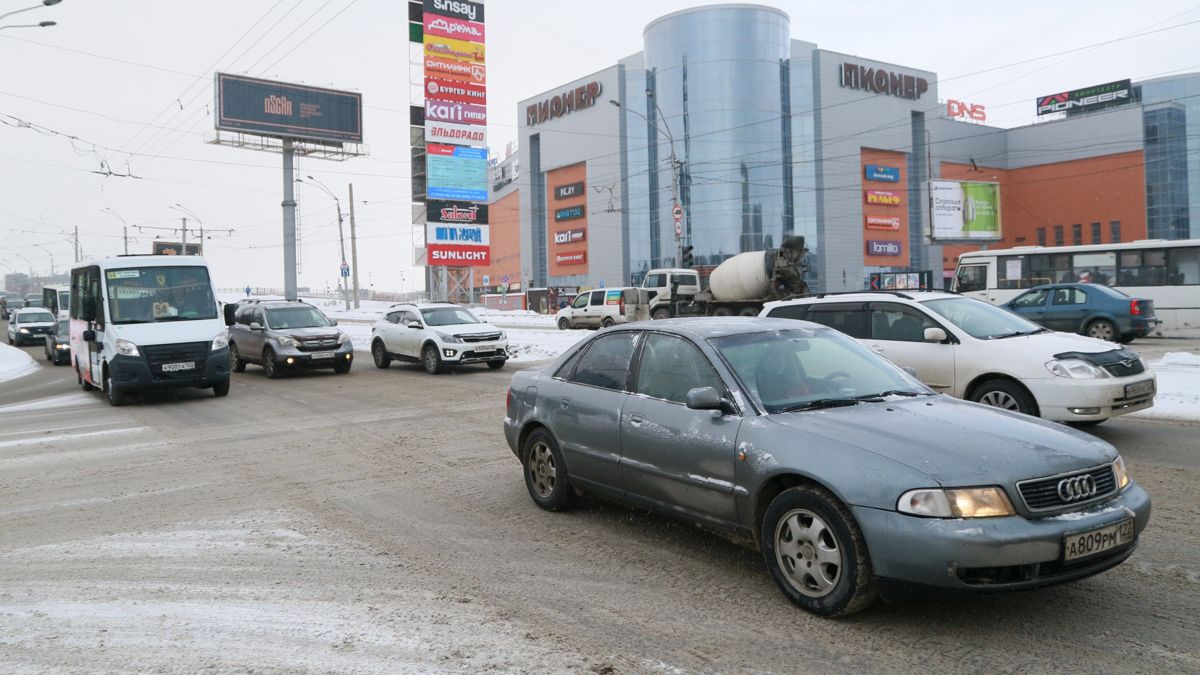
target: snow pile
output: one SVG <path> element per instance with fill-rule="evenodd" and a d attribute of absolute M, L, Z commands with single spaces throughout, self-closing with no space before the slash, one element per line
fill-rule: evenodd
<path fill-rule="evenodd" d="M 25 376 L 35 371 L 38 366 L 30 356 L 22 350 L 0 343 L 0 382 Z"/>
<path fill-rule="evenodd" d="M 1131 414 L 1143 417 L 1195 420 L 1200 420 L 1200 355 L 1184 352 L 1172 352 L 1159 359 L 1148 364 L 1157 377 L 1157 391 L 1153 407 Z"/>

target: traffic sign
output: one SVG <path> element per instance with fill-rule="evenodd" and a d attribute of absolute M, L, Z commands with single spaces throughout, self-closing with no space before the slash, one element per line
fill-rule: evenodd
<path fill-rule="evenodd" d="M 678 220 L 676 220 L 674 226 L 675 233 L 677 236 L 681 235 L 683 230 L 682 223 Z"/>
<path fill-rule="evenodd" d="M 501 276 L 501 283 L 504 284 L 508 284 L 510 280 L 509 275 L 506 274 Z"/>
<path fill-rule="evenodd" d="M 483 275 L 482 280 L 482 286 L 486 286 L 490 285 L 490 276 L 488 275 Z"/>
<path fill-rule="evenodd" d="M 683 219 L 684 213 L 683 207 L 679 204 L 675 204 L 672 209 L 672 215 L 674 219 L 677 223 Z"/>
<path fill-rule="evenodd" d="M 350 276 L 350 266 L 345 262 L 343 262 L 340 267 L 340 276 L 345 278 Z"/>

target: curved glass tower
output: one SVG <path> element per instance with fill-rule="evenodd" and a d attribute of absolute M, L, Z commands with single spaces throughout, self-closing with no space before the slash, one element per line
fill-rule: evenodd
<path fill-rule="evenodd" d="M 795 231 L 792 131 L 789 16 L 776 8 L 752 5 L 714 5 L 669 14 L 650 23 L 644 30 L 644 72 L 627 72 L 625 104 L 627 108 L 630 202 L 628 242 L 631 273 L 635 275 L 651 267 L 675 264 L 676 240 L 672 206 L 676 197 L 684 209 L 682 241 L 693 246 L 697 265 L 714 265 L 738 252 L 778 245 L 783 234 Z"/>

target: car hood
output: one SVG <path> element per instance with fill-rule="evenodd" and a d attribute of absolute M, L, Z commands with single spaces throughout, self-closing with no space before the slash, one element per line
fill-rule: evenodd
<path fill-rule="evenodd" d="M 1058 353 L 1067 352 L 1100 353 L 1120 348 L 1118 344 L 1077 334 L 1061 332 L 1046 332 L 1034 334 L 983 341 L 1003 343 L 1007 346 L 1018 348 L 1021 352 L 1044 354 L 1048 358 Z"/>
<path fill-rule="evenodd" d="M 445 334 L 462 336 L 495 333 L 501 330 L 487 323 L 481 323 L 479 324 L 464 324 L 433 326 L 428 327 L 432 330 Z"/>
<path fill-rule="evenodd" d="M 1118 452 L 1106 442 L 1064 426 L 940 395 L 837 408 L 772 415 L 771 420 L 807 435 L 821 436 L 836 444 L 848 444 L 919 470 L 943 486 L 1010 485 L 1020 480 L 1053 475 L 1100 465 L 1116 458 Z"/>
<path fill-rule="evenodd" d="M 55 321 L 51 321 L 49 322 L 23 322 L 15 325 L 17 329 L 24 328 L 37 328 L 54 327 L 58 323 Z"/>
<path fill-rule="evenodd" d="M 276 332 L 301 339 L 319 337 L 336 337 L 339 332 L 338 327 L 328 326 L 323 327 L 296 328 L 292 329 L 276 329 Z"/>

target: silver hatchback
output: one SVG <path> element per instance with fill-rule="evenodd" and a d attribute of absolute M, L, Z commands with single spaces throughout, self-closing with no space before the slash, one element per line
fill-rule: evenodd
<path fill-rule="evenodd" d="M 586 340 L 543 369 L 517 372 L 512 378 L 504 425 L 506 440 L 522 464 L 526 487 L 537 506 L 553 511 L 565 509 L 583 492 L 684 518 L 761 550 L 770 573 L 785 596 L 808 611 L 829 616 L 858 612 L 878 597 L 923 587 L 985 593 L 1032 588 L 1086 577 L 1116 566 L 1131 555 L 1150 516 L 1150 496 L 1131 479 L 1113 446 L 1073 429 L 938 394 L 850 338 L 817 324 L 777 319 L 676 319 L 607 329 Z"/>

